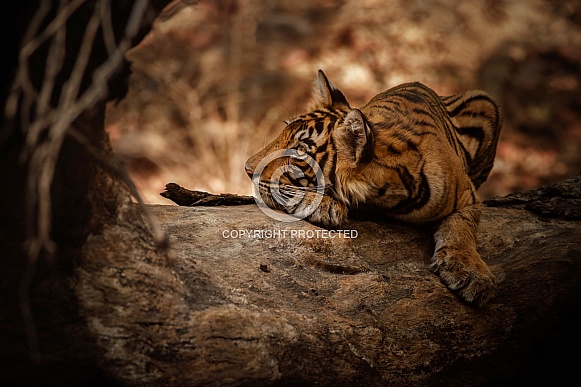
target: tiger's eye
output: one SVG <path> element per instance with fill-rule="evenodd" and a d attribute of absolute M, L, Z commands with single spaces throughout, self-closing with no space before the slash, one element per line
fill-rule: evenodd
<path fill-rule="evenodd" d="M 307 146 L 305 144 L 301 143 L 300 143 L 297 148 L 296 151 L 297 151 L 297 155 L 300 157 L 306 156 L 308 152 Z"/>

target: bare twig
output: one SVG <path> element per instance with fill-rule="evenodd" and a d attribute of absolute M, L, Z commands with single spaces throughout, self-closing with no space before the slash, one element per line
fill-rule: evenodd
<path fill-rule="evenodd" d="M 101 0 L 95 3 L 93 11 L 86 26 L 79 52 L 66 82 L 62 86 L 58 102 L 53 107 L 56 88 L 60 86 L 56 82 L 57 75 L 62 74 L 64 65 L 66 29 L 69 18 L 86 2 L 82 0 L 60 0 L 55 17 L 42 32 L 40 28 L 48 15 L 52 6 L 51 0 L 43 0 L 28 26 L 19 55 L 19 66 L 5 110 L 7 121 L 15 120 L 19 103 L 21 108 L 20 125 L 26 136 L 26 144 L 22 156 L 28 163 L 26 199 L 27 216 L 27 263 L 20 286 L 21 307 L 32 358 L 39 361 L 40 355 L 30 301 L 29 291 L 36 269 L 38 257 L 43 253 L 50 257 L 55 253 L 56 247 L 51 238 L 51 188 L 57 162 L 65 137 L 72 134 L 97 161 L 120 178 L 144 209 L 143 203 L 135 186 L 124 169 L 102 156 L 90 142 L 77 131 L 72 129 L 74 121 L 86 110 L 107 96 L 107 82 L 122 63 L 124 56 L 139 28 L 149 0 L 135 1 L 122 38 L 116 44 L 111 21 L 110 0 Z M 79 95 L 92 53 L 95 40 L 100 26 L 109 57 L 94 71 L 92 84 Z M 31 81 L 29 61 L 41 46 L 48 42 L 49 49 L 45 64 L 43 83 L 38 92 Z M 159 246 L 164 245 L 163 234 L 151 215 L 145 210 L 146 217 L 152 225 L 154 239 Z"/>

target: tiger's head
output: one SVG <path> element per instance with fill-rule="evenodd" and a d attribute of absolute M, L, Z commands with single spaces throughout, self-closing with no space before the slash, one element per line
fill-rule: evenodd
<path fill-rule="evenodd" d="M 344 188 L 345 184 L 361 165 L 366 163 L 372 156 L 373 139 L 370 129 L 361 112 L 350 107 L 345 97 L 326 77 L 320 69 L 314 85 L 312 102 L 310 112 L 290 121 L 278 137 L 246 162 L 245 169 L 255 185 L 261 198 L 268 207 L 280 209 L 303 218 L 297 212 L 314 203 L 322 195 L 328 195 L 345 204 L 351 202 L 353 198 Z"/>

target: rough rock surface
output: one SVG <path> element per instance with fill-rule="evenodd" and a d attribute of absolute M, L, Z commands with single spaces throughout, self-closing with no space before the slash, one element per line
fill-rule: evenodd
<path fill-rule="evenodd" d="M 373 385 L 421 383 L 473 384 L 512 381 L 545 375 L 541 366 L 553 352 L 552 340 L 567 334 L 567 319 L 579 317 L 581 258 L 581 222 L 540 218 L 522 209 L 486 208 L 479 232 L 479 251 L 499 281 L 498 293 L 485 307 L 478 309 L 459 301 L 428 268 L 432 251 L 431 229 L 385 221 L 357 220 L 346 225 L 347 235 L 331 235 L 306 222 L 280 223 L 266 216 L 254 204 L 234 207 L 200 207 L 150 206 L 169 238 L 171 261 L 176 279 L 163 300 L 134 293 L 133 298 L 152 303 L 153 314 L 167 313 L 166 321 L 143 321 L 142 339 L 149 344 L 145 368 L 159 369 L 159 376 L 148 379 L 183 384 L 249 384 L 292 383 L 340 384 L 365 383 Z M 139 283 L 140 267 L 136 266 L 130 283 Z M 562 367 L 561 358 L 552 358 L 551 367 Z M 135 375 L 134 381 L 143 381 L 142 375 Z M 126 266 L 129 262 L 111 263 Z"/>

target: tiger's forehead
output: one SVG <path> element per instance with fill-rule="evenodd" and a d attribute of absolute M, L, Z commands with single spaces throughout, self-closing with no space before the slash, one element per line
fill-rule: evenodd
<path fill-rule="evenodd" d="M 313 112 L 303 115 L 295 119 L 288 124 L 287 129 L 290 137 L 298 141 L 309 139 L 316 142 L 323 141 L 327 136 L 340 118 L 340 115 L 330 111 L 322 111 L 318 110 Z"/>

